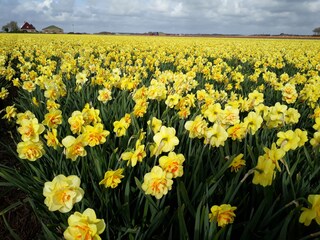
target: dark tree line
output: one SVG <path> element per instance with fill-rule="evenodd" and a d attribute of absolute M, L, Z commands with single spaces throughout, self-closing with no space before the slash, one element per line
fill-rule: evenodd
<path fill-rule="evenodd" d="M 16 21 L 10 21 L 10 22 L 6 24 L 3 27 L 2 25 L 2 30 L 6 32 L 19 32 L 20 30 Z"/>
<path fill-rule="evenodd" d="M 320 35 L 320 27 L 318 27 L 313 30 L 313 31 L 315 35 Z"/>

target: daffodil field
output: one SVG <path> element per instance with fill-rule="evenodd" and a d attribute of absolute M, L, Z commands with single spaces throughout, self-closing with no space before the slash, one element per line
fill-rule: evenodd
<path fill-rule="evenodd" d="M 209 38 L 122 36 L 0 34 L 0 101 L 4 101 L 14 94 L 11 103 L 0 110 L 14 144 L 6 149 L 19 164 L 12 168 L 0 162 L 0 186 L 20 189 L 28 195 L 25 200 L 32 208 L 42 226 L 41 239 L 278 239 L 311 239 L 320 236 L 320 75 L 320 42 L 316 40 Z"/>

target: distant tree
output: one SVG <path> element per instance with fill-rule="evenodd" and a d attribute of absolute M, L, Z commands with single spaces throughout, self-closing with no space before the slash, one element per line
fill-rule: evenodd
<path fill-rule="evenodd" d="M 7 26 L 5 25 L 6 26 L 2 26 L 2 30 L 6 32 L 9 32 L 9 30 Z"/>
<path fill-rule="evenodd" d="M 7 25 L 2 26 L 2 30 L 6 32 L 18 32 L 20 30 L 18 26 L 16 21 L 12 21 L 6 24 Z"/>
<path fill-rule="evenodd" d="M 320 27 L 318 27 L 313 30 L 313 31 L 315 35 L 320 35 Z"/>

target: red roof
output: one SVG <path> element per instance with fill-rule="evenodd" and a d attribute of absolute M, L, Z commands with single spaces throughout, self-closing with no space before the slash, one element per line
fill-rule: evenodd
<path fill-rule="evenodd" d="M 35 29 L 35 27 L 31 24 L 30 24 L 27 22 L 25 22 L 23 26 L 22 25 L 21 30 L 26 30 Z"/>

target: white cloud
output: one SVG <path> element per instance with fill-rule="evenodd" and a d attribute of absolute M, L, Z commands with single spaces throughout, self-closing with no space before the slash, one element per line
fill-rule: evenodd
<path fill-rule="evenodd" d="M 45 9 L 50 9 L 51 7 L 51 3 L 52 5 L 53 0 L 44 0 L 44 1 L 37 4 L 37 7 L 42 10 Z"/>
<path fill-rule="evenodd" d="M 154 0 L 156 1 L 151 1 L 150 5 L 149 6 L 149 10 L 153 12 L 159 12 L 164 13 L 168 12 L 170 6 L 168 1 L 164 0 Z"/>
<path fill-rule="evenodd" d="M 315 13 L 319 13 L 320 5 L 320 1 L 313 1 L 315 2 L 311 2 L 307 3 L 307 7 L 309 11 Z"/>
<path fill-rule="evenodd" d="M 53 0 L 46 0 L 42 1 L 24 1 L 17 6 L 14 10 L 15 11 L 18 13 L 22 13 L 28 11 L 34 11 L 38 13 L 41 12 L 46 12 L 50 11 Z"/>
<path fill-rule="evenodd" d="M 174 17 L 179 17 L 186 16 L 186 14 L 183 10 L 183 4 L 184 3 L 180 2 L 175 5 L 177 6 L 174 6 L 172 11 L 171 11 L 170 15 Z"/>
<path fill-rule="evenodd" d="M 279 31 L 289 33 L 311 34 L 314 27 L 318 24 L 318 11 L 320 7 L 320 0 L 133 0 L 129 1 L 125 0 L 0 0 L 5 2 L 4 7 L 0 9 L 0 19 L 4 24 L 12 20 L 22 22 L 27 20 L 40 28 L 51 24 L 58 23 L 68 31 L 72 31 L 72 24 L 79 26 L 78 32 L 84 29 L 91 32 L 104 31 L 125 31 L 136 32 L 157 31 L 187 33 L 209 32 L 253 34 L 258 31 L 277 34 Z M 5 6 L 10 4 L 10 8 Z"/>

